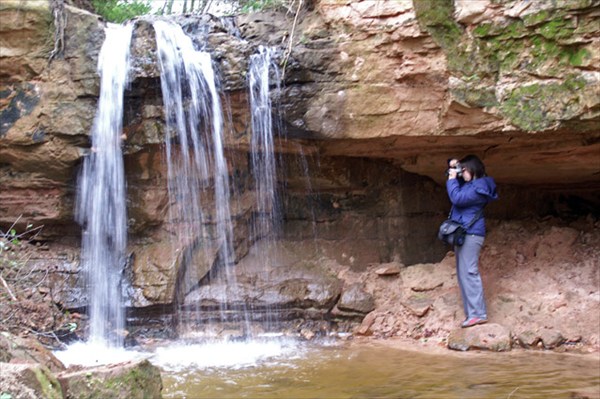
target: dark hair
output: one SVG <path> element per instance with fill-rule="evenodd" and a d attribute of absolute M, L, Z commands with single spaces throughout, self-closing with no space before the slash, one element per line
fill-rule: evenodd
<path fill-rule="evenodd" d="M 477 156 L 473 155 L 468 155 L 459 161 L 459 162 L 463 168 L 467 169 L 471 174 L 475 178 L 480 178 L 486 176 L 485 167 L 483 163 Z"/>

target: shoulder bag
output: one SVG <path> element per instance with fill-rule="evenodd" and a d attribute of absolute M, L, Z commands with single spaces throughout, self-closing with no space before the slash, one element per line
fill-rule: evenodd
<path fill-rule="evenodd" d="M 469 223 L 468 225 L 464 226 L 460 223 L 456 221 L 449 218 L 442 222 L 439 229 L 438 234 L 438 239 L 447 244 L 453 246 L 460 246 L 464 244 L 465 239 L 467 230 L 482 216 L 483 210 L 482 208 L 474 217 Z"/>

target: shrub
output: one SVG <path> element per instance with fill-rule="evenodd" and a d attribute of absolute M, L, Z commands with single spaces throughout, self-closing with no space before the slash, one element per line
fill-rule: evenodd
<path fill-rule="evenodd" d="M 150 13 L 152 7 L 149 0 L 93 0 L 92 4 L 96 12 L 108 21 L 115 23 L 121 23 L 134 17 Z"/>

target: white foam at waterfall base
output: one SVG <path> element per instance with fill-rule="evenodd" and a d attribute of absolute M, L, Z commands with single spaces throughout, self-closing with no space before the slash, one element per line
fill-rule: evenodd
<path fill-rule="evenodd" d="M 169 346 L 158 348 L 150 361 L 164 370 L 173 371 L 178 371 L 186 369 L 230 368 L 242 368 L 256 365 L 270 360 L 289 359 L 293 356 L 301 356 L 301 349 L 299 343 L 293 340 L 280 339 L 276 340 L 233 342 L 221 342 L 194 344 L 175 343 Z"/>
<path fill-rule="evenodd" d="M 54 355 L 67 367 L 76 365 L 90 367 L 147 359 L 153 364 L 165 370 L 172 371 L 179 371 L 192 369 L 225 368 L 235 369 L 252 366 L 272 360 L 288 360 L 301 356 L 304 350 L 297 340 L 281 338 L 277 339 L 270 338 L 265 340 L 232 342 L 225 341 L 189 344 L 191 343 L 175 342 L 156 349 L 154 353 L 141 350 L 136 350 L 112 347 L 98 342 L 79 342 L 68 346 L 65 350 L 55 351 Z"/>
<path fill-rule="evenodd" d="M 68 346 L 66 350 L 55 351 L 54 355 L 67 367 L 75 365 L 90 367 L 124 362 L 129 361 L 140 360 L 151 357 L 150 353 L 109 346 L 101 342 L 96 341 L 92 342 L 79 342 Z"/>

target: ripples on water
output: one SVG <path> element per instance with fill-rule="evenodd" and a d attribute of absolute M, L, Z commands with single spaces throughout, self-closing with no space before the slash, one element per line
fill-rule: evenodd
<path fill-rule="evenodd" d="M 593 397 L 600 397 L 600 358 L 565 354 L 528 352 L 510 353 L 470 353 L 444 356 L 405 351 L 382 345 L 334 345 L 320 346 L 283 342 L 276 344 L 259 343 L 248 347 L 244 344 L 202 349 L 186 354 L 206 358 L 194 364 L 200 367 L 163 367 L 164 398 L 341 398 L 363 399 L 372 398 L 400 399 L 409 398 L 453 399 L 484 398 L 575 398 L 582 392 Z M 229 366 L 226 360 L 231 356 L 246 360 Z M 210 366 L 210 359 L 221 359 Z M 264 348 L 263 356 L 257 355 Z M 157 359 L 162 357 L 157 351 Z"/>
<path fill-rule="evenodd" d="M 72 345 L 69 350 L 56 353 L 64 363 L 92 365 L 146 357 L 161 369 L 164 387 L 163 394 L 165 398 L 240 398 L 291 399 L 314 398 L 353 399 L 471 399 L 497 398 L 530 399 L 600 397 L 600 355 L 577 355 L 537 352 L 485 353 L 474 352 L 437 355 L 402 350 L 383 344 L 350 344 L 327 341 L 316 344 L 280 338 L 243 342 L 192 344 L 176 343 L 156 349 L 153 353 L 147 352 L 125 351 L 106 353 L 102 348 L 95 350 L 88 344 Z"/>

